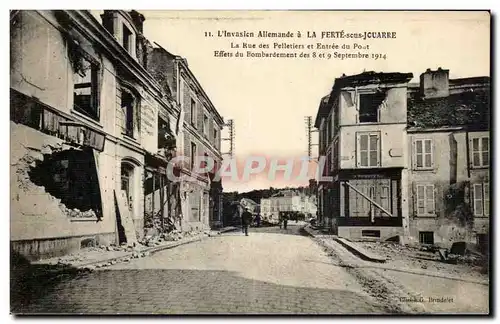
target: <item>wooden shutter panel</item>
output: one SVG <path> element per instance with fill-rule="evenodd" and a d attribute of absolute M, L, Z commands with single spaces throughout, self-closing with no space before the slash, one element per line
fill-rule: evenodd
<path fill-rule="evenodd" d="M 412 160 L 411 165 L 412 163 L 412 169 L 416 170 L 416 140 L 414 139 L 412 139 L 411 143 L 412 147 L 411 158 Z"/>

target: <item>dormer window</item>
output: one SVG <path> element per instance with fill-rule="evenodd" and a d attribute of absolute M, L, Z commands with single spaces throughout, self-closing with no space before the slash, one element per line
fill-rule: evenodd
<path fill-rule="evenodd" d="M 123 47 L 130 53 L 134 52 L 132 50 L 131 44 L 132 46 L 132 33 L 124 24 L 123 27 L 123 33 L 122 37 L 123 41 Z"/>

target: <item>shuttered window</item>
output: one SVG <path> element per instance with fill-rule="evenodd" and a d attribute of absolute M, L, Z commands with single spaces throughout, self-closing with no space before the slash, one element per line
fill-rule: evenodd
<path fill-rule="evenodd" d="M 472 167 L 485 167 L 489 166 L 489 138 L 487 137 L 472 138 Z"/>
<path fill-rule="evenodd" d="M 473 185 L 473 207 L 475 216 L 489 216 L 490 195 L 489 188 L 489 183 L 477 183 Z"/>
<path fill-rule="evenodd" d="M 380 148 L 379 133 L 357 133 L 357 167 L 376 167 L 380 166 Z"/>
<path fill-rule="evenodd" d="M 416 187 L 416 207 L 418 216 L 428 216 L 436 214 L 435 207 L 435 194 L 434 185 L 430 184 L 417 184 Z"/>
<path fill-rule="evenodd" d="M 414 169 L 432 169 L 434 166 L 433 143 L 431 139 L 418 139 L 414 141 Z"/>

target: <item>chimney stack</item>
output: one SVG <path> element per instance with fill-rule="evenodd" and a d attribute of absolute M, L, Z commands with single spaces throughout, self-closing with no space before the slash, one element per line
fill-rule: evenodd
<path fill-rule="evenodd" d="M 133 10 L 129 12 L 129 14 L 131 17 L 135 26 L 140 33 L 143 33 L 143 26 L 145 19 L 144 15 L 143 15 L 135 10 Z"/>
<path fill-rule="evenodd" d="M 420 91 L 423 98 L 438 98 L 445 97 L 449 96 L 449 70 L 445 70 L 440 67 L 435 71 L 430 70 L 432 69 L 428 69 L 420 75 Z"/>

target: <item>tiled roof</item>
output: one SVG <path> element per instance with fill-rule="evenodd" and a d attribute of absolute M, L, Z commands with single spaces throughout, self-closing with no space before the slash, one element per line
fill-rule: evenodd
<path fill-rule="evenodd" d="M 479 90 L 473 91 L 466 91 L 441 98 L 419 99 L 421 98 L 408 98 L 408 124 L 413 127 L 422 128 L 461 126 L 470 126 L 480 129 L 488 129 L 490 118 L 490 96 L 489 91 Z"/>

